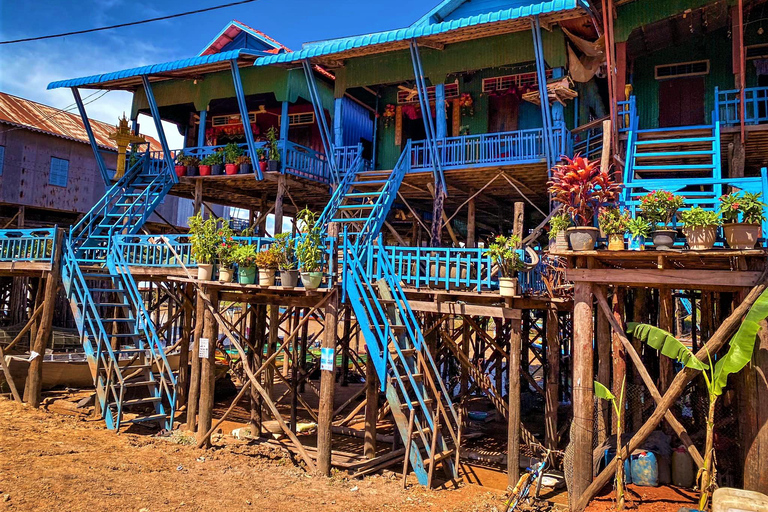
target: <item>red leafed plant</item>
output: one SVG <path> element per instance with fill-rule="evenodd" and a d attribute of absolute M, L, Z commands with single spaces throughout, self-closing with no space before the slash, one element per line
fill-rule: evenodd
<path fill-rule="evenodd" d="M 591 226 L 595 210 L 601 206 L 615 202 L 618 196 L 620 187 L 614 180 L 608 171 L 601 169 L 598 161 L 590 161 L 578 154 L 572 159 L 565 157 L 566 163 L 553 166 L 548 190 L 553 200 L 563 205 L 566 211 L 572 218 L 576 226 Z"/>

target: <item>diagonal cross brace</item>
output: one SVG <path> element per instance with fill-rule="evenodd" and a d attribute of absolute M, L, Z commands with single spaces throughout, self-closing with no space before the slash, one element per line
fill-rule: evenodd
<path fill-rule="evenodd" d="M 339 173 L 336 165 L 335 152 L 335 146 L 331 137 L 331 133 L 325 117 L 323 107 L 312 68 L 311 63 L 305 59 L 302 63 L 309 93 L 315 114 L 328 164 L 335 184 L 339 182 Z"/>

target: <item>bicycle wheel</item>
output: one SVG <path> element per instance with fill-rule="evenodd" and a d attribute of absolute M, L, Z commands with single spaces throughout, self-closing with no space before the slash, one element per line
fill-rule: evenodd
<path fill-rule="evenodd" d="M 516 488 L 519 488 L 518 492 L 510 498 L 510 504 L 507 509 L 507 512 L 513 512 L 522 501 L 526 499 L 529 493 L 532 480 L 531 479 L 531 474 L 526 472 L 521 478 Z"/>

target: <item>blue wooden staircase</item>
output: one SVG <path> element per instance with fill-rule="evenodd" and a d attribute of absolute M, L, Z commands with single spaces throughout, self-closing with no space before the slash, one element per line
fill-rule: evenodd
<path fill-rule="evenodd" d="M 98 405 L 108 428 L 115 430 L 133 423 L 155 422 L 169 430 L 172 426 L 176 403 L 176 378 L 160 343 L 137 286 L 124 259 L 122 246 L 110 237 L 114 234 L 134 234 L 140 229 L 177 180 L 174 170 L 152 161 L 147 153 L 126 171 L 125 176 L 109 189 L 96 205 L 70 232 L 63 254 L 62 279 L 94 380 Z"/>

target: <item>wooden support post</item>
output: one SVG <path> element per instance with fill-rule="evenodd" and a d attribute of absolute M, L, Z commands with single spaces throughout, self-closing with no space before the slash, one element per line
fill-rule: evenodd
<path fill-rule="evenodd" d="M 743 469 L 745 489 L 768 494 L 768 435 L 768 401 L 764 397 L 768 396 L 768 324 L 764 320 L 759 331 L 751 362 L 745 367 L 740 376 L 739 396 L 740 424 L 744 449 L 744 464 Z"/>
<path fill-rule="evenodd" d="M 461 351 L 466 359 L 469 360 L 471 333 L 470 327 L 467 321 L 463 319 L 462 324 L 462 334 Z M 460 392 L 463 402 L 469 390 L 469 372 L 464 366 L 460 366 Z"/>
<path fill-rule="evenodd" d="M 274 234 L 276 235 L 282 233 L 284 209 L 284 198 L 286 191 L 286 179 L 284 174 L 280 174 L 278 177 L 278 186 L 274 208 Z"/>
<path fill-rule="evenodd" d="M 64 232 L 61 228 L 56 231 L 54 246 L 55 250 L 50 273 L 46 280 L 43 301 L 43 309 L 41 314 L 39 327 L 34 340 L 30 342 L 30 355 L 39 354 L 31 360 L 29 365 L 24 396 L 24 400 L 34 407 L 38 407 L 41 400 L 42 377 L 43 367 L 43 357 L 47 345 L 52 335 L 52 323 L 56 305 L 56 297 L 60 280 L 63 237 Z"/>
<path fill-rule="evenodd" d="M 627 397 L 626 368 L 626 352 L 621 340 L 619 333 L 614 330 L 612 335 L 613 387 L 613 394 L 618 397 L 622 395 L 622 386 L 624 386 L 624 392 L 623 396 Z M 612 302 L 612 309 L 615 320 L 619 324 L 624 328 L 624 323 L 625 308 L 624 304 L 625 294 L 624 288 L 619 287 L 615 287 Z M 615 434 L 617 430 L 617 418 L 615 412 L 613 413 L 612 432 Z M 621 414 L 622 425 L 626 425 L 624 418 L 624 408 L 622 405 Z M 604 317 L 606 315 L 598 315 L 598 318 Z"/>
<path fill-rule="evenodd" d="M 177 382 L 178 407 L 180 408 L 187 405 L 190 376 L 189 354 L 192 335 L 193 318 L 194 310 L 194 302 L 195 293 L 193 284 L 187 284 L 184 291 L 183 312 L 183 321 L 180 344 L 179 345 L 180 354 L 179 359 L 179 372 Z"/>
<path fill-rule="evenodd" d="M 592 483 L 593 470 L 592 459 L 593 427 L 593 329 L 594 313 L 592 291 L 592 284 L 588 282 L 576 282 L 574 286 L 573 341 L 573 420 L 571 428 L 571 443 L 573 447 L 573 466 L 572 487 L 569 491 L 569 496 L 572 506 Z"/>
<path fill-rule="evenodd" d="M 260 304 L 255 307 L 255 325 L 251 334 L 255 350 L 253 352 L 252 371 L 256 371 L 263 363 L 263 358 L 264 348 L 267 342 L 266 335 L 266 328 L 267 306 Z M 262 431 L 262 406 L 263 398 L 251 387 L 250 398 L 250 423 L 251 435 L 254 437 L 261 437 Z M 258 377 L 263 383 L 263 375 Z"/>
<path fill-rule="evenodd" d="M 510 336 L 510 345 L 508 359 L 509 376 L 508 405 L 508 460 L 507 464 L 508 484 L 510 488 L 514 487 L 519 478 L 520 436 L 520 399 L 521 395 L 520 380 L 520 374 L 521 368 L 520 364 L 521 348 L 521 327 L 519 321 L 513 321 Z"/>
<path fill-rule="evenodd" d="M 521 241 L 524 237 L 524 210 L 525 204 L 522 202 L 514 202 L 513 219 L 513 234 L 518 236 Z"/>
<path fill-rule="evenodd" d="M 203 334 L 198 345 L 198 352 L 203 346 L 203 353 L 206 353 L 204 348 L 207 344 L 207 357 L 201 357 L 201 376 L 199 410 L 199 419 L 197 431 L 197 438 L 198 444 L 202 443 L 206 447 L 210 447 L 210 438 L 204 438 L 212 425 L 212 417 L 214 402 L 215 380 L 215 351 L 218 334 L 218 325 L 212 313 L 207 308 L 205 309 Z M 218 290 L 203 290 L 209 296 L 213 307 L 218 309 Z"/>
<path fill-rule="evenodd" d="M 366 345 L 367 358 L 366 359 L 366 395 L 365 420 L 364 457 L 371 459 L 375 457 L 376 450 L 377 420 L 379 404 L 379 390 L 375 368 L 371 358 L 369 349 Z"/>
<path fill-rule="evenodd" d="M 195 180 L 195 184 L 193 202 L 193 212 L 195 215 L 201 212 L 203 195 L 203 184 L 202 180 Z"/>
<path fill-rule="evenodd" d="M 187 401 L 187 430 L 191 432 L 196 431 L 198 404 L 199 406 L 200 390 L 201 362 L 199 355 L 199 344 L 203 332 L 205 309 L 205 304 L 199 292 L 196 295 L 195 324 L 191 359 L 190 378 L 189 393 Z"/>
<path fill-rule="evenodd" d="M 648 304 L 649 294 L 647 289 L 643 288 L 635 288 L 633 291 L 633 321 L 639 323 L 649 323 Z M 643 422 L 643 405 L 640 399 L 640 394 L 632 393 L 627 398 L 629 409 L 631 416 L 631 430 L 639 429 Z M 642 385 L 642 378 L 640 374 L 637 370 L 633 369 L 632 374 L 632 383 L 636 386 Z M 634 349 L 637 354 L 642 354 L 643 350 L 641 341 L 633 337 L 631 341 Z"/>
<path fill-rule="evenodd" d="M 475 199 L 473 198 L 468 201 L 467 222 L 467 240 L 466 245 L 468 248 L 472 248 L 476 247 L 476 206 Z"/>
<path fill-rule="evenodd" d="M 279 330 L 280 314 L 278 305 L 268 305 L 269 325 L 266 357 L 269 359 L 276 351 L 279 334 Z M 271 363 L 264 373 L 265 377 L 265 383 L 264 387 L 271 399 L 275 399 L 273 394 L 275 365 Z M 288 357 L 284 355 L 283 358 Z"/>
<path fill-rule="evenodd" d="M 612 363 L 611 352 L 611 328 L 607 318 L 603 315 L 598 315 L 596 323 L 597 358 L 597 376 L 596 380 L 610 388 L 610 383 Z M 612 407 L 608 401 L 602 400 L 596 404 L 598 412 L 597 416 L 596 437 L 599 444 L 604 442 L 611 434 L 611 413 Z"/>
<path fill-rule="evenodd" d="M 351 309 L 348 304 L 344 310 L 344 318 L 342 339 L 341 343 L 342 351 L 341 386 L 345 387 L 348 386 L 349 370 L 349 356 L 350 346 L 349 346 L 351 326 Z"/>
<path fill-rule="evenodd" d="M 561 353 L 558 314 L 556 309 L 551 308 L 546 311 L 546 353 L 547 367 L 545 393 L 545 444 L 548 449 L 558 449 L 558 417 L 559 393 L 560 353 Z"/>
<path fill-rule="evenodd" d="M 675 323 L 674 320 L 674 300 L 671 289 L 665 288 L 659 289 L 659 327 L 669 332 L 674 334 Z M 673 359 L 659 354 L 659 390 L 662 394 L 666 392 L 674 376 Z"/>
<path fill-rule="evenodd" d="M 332 436 L 331 428 L 333 419 L 332 414 L 334 409 L 335 373 L 335 367 L 330 370 L 321 370 L 321 379 L 318 418 L 317 461 L 317 470 L 320 475 L 330 476 L 331 466 Z M 333 295 L 327 302 L 325 308 L 325 326 L 322 347 L 334 351 L 334 361 L 337 337 L 338 293 L 335 289 L 329 293 Z"/>

